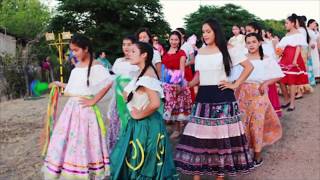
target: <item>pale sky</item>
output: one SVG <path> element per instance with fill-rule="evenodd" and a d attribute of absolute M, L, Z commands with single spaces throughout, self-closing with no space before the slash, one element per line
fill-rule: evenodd
<path fill-rule="evenodd" d="M 247 10 L 251 13 L 262 19 L 275 19 L 277 20 L 284 19 L 291 14 L 295 13 L 298 15 L 305 15 L 308 19 L 312 18 L 319 22 L 320 20 L 320 0 L 159 0 L 163 7 L 163 11 L 165 18 L 169 23 L 172 29 L 184 26 L 184 17 L 189 14 L 196 11 L 201 5 L 211 5 L 222 6 L 228 3 L 236 4 Z M 57 5 L 57 0 L 40 0 L 51 8 Z"/>
<path fill-rule="evenodd" d="M 305 15 L 309 19 L 314 19 L 319 22 L 320 18 L 320 0 L 159 0 L 162 5 L 165 18 L 169 23 L 172 29 L 184 26 L 184 17 L 189 14 L 196 11 L 201 5 L 211 5 L 222 6 L 228 3 L 238 5 L 247 10 L 251 13 L 262 19 L 274 19 L 278 20 L 283 19 L 295 12 L 298 15 Z"/>

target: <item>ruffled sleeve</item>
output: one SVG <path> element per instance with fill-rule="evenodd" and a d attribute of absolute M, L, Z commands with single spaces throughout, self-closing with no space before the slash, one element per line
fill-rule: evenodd
<path fill-rule="evenodd" d="M 230 48 L 228 49 L 232 63 L 233 66 L 235 66 L 245 61 L 246 59 L 247 61 L 247 58 L 244 50 L 237 48 Z"/>
<path fill-rule="evenodd" d="M 111 76 L 109 72 L 105 70 L 105 69 L 102 65 L 98 64 L 99 65 L 95 65 L 92 67 L 89 79 L 90 86 L 89 87 L 92 94 L 97 94 L 98 92 L 109 84 L 112 83 L 115 78 L 116 77 L 112 75 Z"/>
<path fill-rule="evenodd" d="M 161 56 L 159 51 L 154 49 L 153 53 L 153 57 L 152 62 L 154 66 L 158 63 L 161 63 Z"/>
<path fill-rule="evenodd" d="M 73 95 L 85 96 L 88 95 L 94 95 L 96 94 L 114 80 L 114 76 L 110 75 L 106 69 L 100 64 L 96 65 L 94 65 L 91 67 L 89 79 L 89 85 L 88 87 L 86 82 L 87 78 L 88 68 L 79 68 L 77 67 L 72 70 L 68 83 L 66 87 L 65 92 Z"/>
<path fill-rule="evenodd" d="M 140 77 L 139 79 L 136 83 L 136 87 L 141 86 L 142 86 L 155 91 L 156 91 L 162 99 L 164 97 L 164 93 L 162 88 L 161 86 L 161 82 L 158 80 L 154 78 L 147 76 L 142 76 L 144 77 Z"/>
<path fill-rule="evenodd" d="M 284 75 L 279 65 L 274 58 L 272 58 L 268 57 L 261 61 L 260 59 L 256 60 L 248 61 L 253 65 L 254 69 L 246 80 L 246 82 L 254 82 L 261 83 L 264 81 L 276 78 L 280 78 L 285 76 Z M 238 79 L 243 71 L 243 67 L 241 65 L 237 65 L 232 68 L 231 75 L 227 78 L 231 81 L 234 81 Z"/>
<path fill-rule="evenodd" d="M 136 78 L 133 79 L 128 83 L 124 89 L 125 92 L 128 93 L 129 93 L 135 90 L 136 88 L 136 83 L 135 85 L 136 81 Z"/>
<path fill-rule="evenodd" d="M 292 47 L 299 46 L 308 46 L 308 45 L 304 36 L 300 33 L 295 33 L 297 34 L 289 35 L 288 35 L 282 38 L 277 46 L 277 47 L 281 48 L 285 48 L 287 46 L 294 46 Z"/>
<path fill-rule="evenodd" d="M 199 71 L 199 58 L 198 54 L 195 58 L 195 67 L 194 65 L 195 71 Z"/>
<path fill-rule="evenodd" d="M 265 65 L 266 79 L 264 80 L 267 80 L 277 78 L 281 78 L 285 76 L 281 69 L 280 65 L 277 63 L 276 59 L 270 57 L 265 59 L 264 60 L 265 64 L 267 65 Z"/>

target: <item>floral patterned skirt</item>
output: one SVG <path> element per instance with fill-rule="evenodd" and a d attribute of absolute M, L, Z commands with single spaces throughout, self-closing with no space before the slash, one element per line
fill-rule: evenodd
<path fill-rule="evenodd" d="M 182 88 L 181 92 L 177 93 L 177 86 L 172 84 L 168 84 L 166 83 L 163 85 L 165 98 L 164 112 L 163 116 L 164 120 L 184 121 L 188 120 L 191 112 L 192 104 L 191 93 L 189 88 L 187 87 L 182 87 Z"/>
<path fill-rule="evenodd" d="M 249 142 L 249 147 L 255 152 L 261 152 L 263 147 L 267 145 L 271 145 L 277 141 L 282 137 L 282 129 L 280 121 L 278 117 L 271 104 L 267 94 L 261 95 L 258 89 L 260 84 L 250 83 L 244 83 L 237 89 L 236 94 L 237 99 L 238 97 L 240 111 L 242 112 L 243 116 L 242 121 L 244 125 L 247 138 Z"/>
<path fill-rule="evenodd" d="M 44 179 L 88 179 L 92 178 L 99 179 L 104 179 L 106 175 L 109 175 L 109 157 L 106 145 L 105 137 L 102 136 L 99 125 L 97 121 L 97 116 L 92 107 L 87 107 L 83 108 L 79 103 L 79 99 L 75 97 L 71 97 L 66 104 L 59 118 L 55 124 L 48 148 L 43 167 L 42 169 L 44 173 Z"/>

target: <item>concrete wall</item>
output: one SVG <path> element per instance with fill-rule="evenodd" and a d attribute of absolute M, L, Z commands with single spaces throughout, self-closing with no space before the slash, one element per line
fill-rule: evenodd
<path fill-rule="evenodd" d="M 0 32 L 0 55 L 7 54 L 14 56 L 16 56 L 16 41 L 15 37 L 8 35 L 9 34 L 5 35 L 4 33 Z"/>

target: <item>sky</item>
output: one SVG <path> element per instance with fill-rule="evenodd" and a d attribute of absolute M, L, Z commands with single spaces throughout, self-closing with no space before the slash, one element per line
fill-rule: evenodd
<path fill-rule="evenodd" d="M 298 15 L 304 15 L 308 18 L 316 19 L 319 23 L 320 17 L 320 0 L 159 0 L 162 5 L 165 18 L 169 23 L 172 29 L 184 26 L 184 17 L 191 13 L 196 11 L 201 5 L 209 5 L 222 6 L 229 3 L 233 4 L 238 5 L 247 10 L 251 13 L 264 20 L 267 19 L 271 19 L 280 20 L 285 18 L 295 12 Z"/>
<path fill-rule="evenodd" d="M 251 13 L 262 19 L 274 19 L 279 20 L 284 19 L 291 14 L 295 13 L 298 15 L 305 15 L 309 19 L 316 19 L 319 23 L 320 19 L 320 0 L 160 0 L 161 5 L 162 3 L 165 20 L 167 20 L 173 30 L 174 28 L 184 26 L 184 18 L 189 14 L 196 11 L 201 5 L 209 5 L 222 6 L 228 3 L 236 4 L 247 10 Z M 49 7 L 53 8 L 58 5 L 56 0 L 40 0 L 49 6 Z"/>

